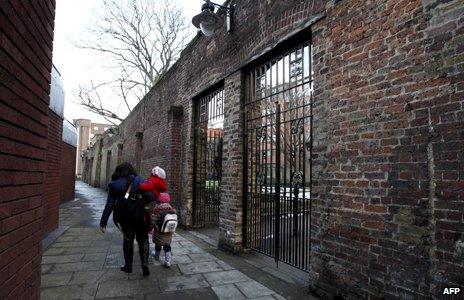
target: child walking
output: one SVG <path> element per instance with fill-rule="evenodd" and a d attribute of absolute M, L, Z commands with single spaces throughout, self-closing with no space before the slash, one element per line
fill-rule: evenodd
<path fill-rule="evenodd" d="M 154 221 L 151 223 L 155 224 L 153 231 L 153 243 L 155 244 L 155 248 L 154 259 L 159 261 L 161 250 L 163 248 L 165 255 L 164 262 L 164 266 L 168 268 L 171 266 L 172 257 L 171 250 L 171 245 L 173 232 L 162 232 L 164 231 L 162 227 L 164 226 L 163 222 L 166 222 L 165 217 L 168 214 L 175 214 L 175 210 L 170 204 L 170 195 L 167 193 L 160 193 L 152 214 Z"/>

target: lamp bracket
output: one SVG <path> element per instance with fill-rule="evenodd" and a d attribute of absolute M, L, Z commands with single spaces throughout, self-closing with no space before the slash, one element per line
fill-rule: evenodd
<path fill-rule="evenodd" d="M 207 3 L 211 4 L 215 6 L 226 10 L 229 11 L 231 10 L 231 7 L 222 5 L 217 3 L 212 2 L 208 0 L 203 0 Z"/>

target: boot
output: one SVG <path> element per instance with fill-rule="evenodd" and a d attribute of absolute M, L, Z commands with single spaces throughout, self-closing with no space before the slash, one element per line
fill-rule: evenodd
<path fill-rule="evenodd" d="M 132 272 L 133 252 L 133 241 L 124 239 L 123 245 L 123 249 L 125 264 L 120 268 L 122 272 L 130 273 Z"/>
<path fill-rule="evenodd" d="M 139 239 L 138 242 L 140 259 L 143 272 L 143 276 L 147 276 L 151 274 L 150 273 L 148 266 L 149 250 L 149 248 L 148 239 Z"/>
<path fill-rule="evenodd" d="M 148 267 L 149 266 L 142 265 L 143 275 L 144 276 L 148 276 L 150 275 L 150 271 Z"/>
<path fill-rule="evenodd" d="M 132 273 L 132 267 L 128 265 L 121 266 L 121 271 L 128 273 Z"/>
<path fill-rule="evenodd" d="M 158 261 L 159 261 L 161 250 L 158 251 L 156 250 L 152 252 L 152 254 L 155 260 Z"/>
<path fill-rule="evenodd" d="M 164 265 L 166 268 L 170 268 L 172 259 L 172 255 L 171 252 L 165 252 L 165 260 Z"/>

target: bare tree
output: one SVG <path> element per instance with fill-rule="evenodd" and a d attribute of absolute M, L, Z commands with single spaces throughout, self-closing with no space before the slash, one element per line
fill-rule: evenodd
<path fill-rule="evenodd" d="M 90 29 L 94 39 L 77 43 L 78 47 L 103 53 L 112 58 L 108 68 L 114 76 L 113 80 L 97 83 L 92 82 L 80 86 L 77 95 L 80 104 L 89 110 L 106 118 L 121 121 L 124 116 L 117 113 L 119 109 L 109 108 L 102 99 L 100 90 L 109 88 L 113 96 L 118 98 L 119 107 L 124 106 L 125 110 L 131 111 L 132 109 L 166 72 L 176 60 L 185 46 L 190 33 L 188 29 L 188 23 L 182 13 L 181 9 L 175 5 L 174 1 L 166 0 L 104 0 L 103 5 L 103 15 L 97 24 Z"/>

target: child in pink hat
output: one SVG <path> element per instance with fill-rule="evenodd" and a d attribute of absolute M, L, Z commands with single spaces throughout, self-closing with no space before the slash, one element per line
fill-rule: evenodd
<path fill-rule="evenodd" d="M 165 255 L 164 266 L 168 268 L 171 266 L 172 256 L 171 252 L 172 232 L 165 233 L 161 231 L 160 225 L 163 221 L 164 216 L 167 214 L 175 214 L 176 212 L 174 208 L 170 204 L 170 195 L 167 193 L 160 193 L 157 202 L 154 207 L 152 215 L 154 219 L 152 223 L 157 225 L 154 226 L 153 233 L 153 243 L 155 244 L 155 248 L 154 259 L 158 261 L 160 256 L 161 250 L 163 248 Z"/>

